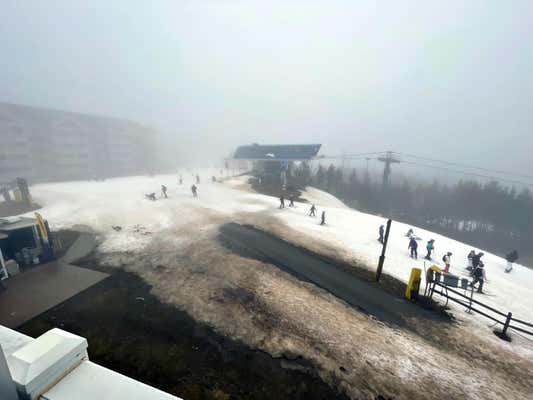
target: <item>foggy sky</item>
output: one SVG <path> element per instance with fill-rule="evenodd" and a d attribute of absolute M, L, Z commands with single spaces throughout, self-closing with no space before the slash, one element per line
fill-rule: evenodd
<path fill-rule="evenodd" d="M 174 154 L 177 163 L 201 157 L 225 157 L 237 144 L 259 143 L 323 143 L 325 154 L 396 150 L 488 167 L 516 170 L 533 168 L 533 80 L 533 3 L 529 1 L 270 1 L 211 1 L 55 0 L 40 1 L 0 0 L 0 101 L 122 117 L 154 126 L 167 140 L 166 152 Z"/>

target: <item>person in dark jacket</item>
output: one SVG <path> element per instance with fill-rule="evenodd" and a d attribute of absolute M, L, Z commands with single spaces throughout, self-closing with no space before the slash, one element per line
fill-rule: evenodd
<path fill-rule="evenodd" d="M 427 254 L 424 259 L 431 260 L 431 255 L 434 249 L 434 239 L 432 239 L 428 241 L 426 246 Z"/>
<path fill-rule="evenodd" d="M 505 267 L 505 272 L 508 273 L 513 269 L 513 263 L 514 263 L 519 259 L 518 254 L 516 250 L 513 250 L 513 251 L 506 255 L 507 265 L 506 269 Z"/>
<path fill-rule="evenodd" d="M 197 186 L 193 184 L 191 187 L 191 192 L 192 190 L 193 197 L 197 197 Z"/>
<path fill-rule="evenodd" d="M 294 195 L 290 195 L 289 198 L 289 207 L 294 207 Z"/>
<path fill-rule="evenodd" d="M 471 272 L 473 271 L 473 258 L 475 255 L 475 250 L 471 250 L 467 257 L 467 265 L 466 269 Z"/>
<path fill-rule="evenodd" d="M 409 242 L 408 249 L 410 249 L 410 254 L 411 258 L 417 259 L 417 252 L 418 244 L 414 237 L 411 237 Z"/>
<path fill-rule="evenodd" d="M 315 217 L 316 215 L 316 208 L 314 204 L 313 204 L 310 209 L 309 217 L 310 216 Z"/>
<path fill-rule="evenodd" d="M 325 211 L 323 211 L 321 215 L 321 221 L 320 225 L 325 225 Z"/>
<path fill-rule="evenodd" d="M 162 193 L 165 198 L 168 198 L 167 193 L 167 187 L 165 185 L 161 185 L 161 189 Z"/>
<path fill-rule="evenodd" d="M 380 225 L 379 230 L 379 236 L 378 241 L 381 243 L 385 242 L 384 241 L 384 229 L 385 231 L 384 225 Z"/>
<path fill-rule="evenodd" d="M 474 255 L 472 259 L 472 263 L 473 271 L 478 267 L 480 262 L 481 262 L 481 258 L 483 257 L 484 253 L 480 252 L 478 254 Z"/>
<path fill-rule="evenodd" d="M 280 199 L 280 204 L 279 208 L 281 209 L 285 208 L 285 200 L 283 196 L 280 196 L 279 201 Z"/>
<path fill-rule="evenodd" d="M 479 293 L 483 293 L 482 289 L 485 281 L 486 280 L 486 276 L 483 262 L 480 259 L 477 266 L 474 270 L 473 273 L 474 279 L 472 283 L 469 285 L 473 286 L 477 283 L 479 283 L 479 285 L 477 291 Z"/>

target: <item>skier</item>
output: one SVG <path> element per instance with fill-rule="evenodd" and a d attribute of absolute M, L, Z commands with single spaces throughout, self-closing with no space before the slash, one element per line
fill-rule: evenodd
<path fill-rule="evenodd" d="M 285 200 L 283 196 L 284 195 L 280 196 L 279 201 L 280 199 L 280 204 L 279 208 L 281 209 L 285 208 Z"/>
<path fill-rule="evenodd" d="M 212 176 L 212 182 L 215 183 L 216 183 L 216 177 L 214 176 Z"/>
<path fill-rule="evenodd" d="M 320 225 L 325 225 L 325 211 L 322 211 L 321 217 L 321 221 Z"/>
<path fill-rule="evenodd" d="M 200 184 L 200 178 L 198 174 L 196 176 L 196 184 Z"/>
<path fill-rule="evenodd" d="M 467 257 L 467 265 L 466 269 L 471 272 L 473 271 L 473 259 L 475 255 L 475 250 L 471 250 Z"/>
<path fill-rule="evenodd" d="M 315 217 L 316 215 L 316 208 L 314 204 L 313 204 L 310 209 L 309 217 L 310 216 Z"/>
<path fill-rule="evenodd" d="M 483 262 L 480 259 L 476 268 L 475 268 L 473 272 L 474 280 L 469 285 L 473 287 L 476 283 L 480 282 L 477 290 L 478 293 L 483 293 L 482 291 L 484 283 L 485 279 L 486 281 L 486 276 Z"/>
<path fill-rule="evenodd" d="M 181 175 L 180 174 L 179 183 L 181 186 L 183 184 L 183 180 Z"/>
<path fill-rule="evenodd" d="M 412 228 L 410 228 L 407 232 L 405 236 L 409 238 L 411 238 L 412 235 L 413 237 L 414 232 Z"/>
<path fill-rule="evenodd" d="M 480 252 L 478 254 L 474 255 L 472 259 L 472 263 L 473 271 L 475 271 L 475 270 L 478 266 L 481 261 L 482 256 L 483 258 L 484 253 Z"/>
<path fill-rule="evenodd" d="M 519 257 L 518 258 L 518 254 L 516 250 L 513 250 L 513 251 L 506 255 L 507 265 L 506 269 L 505 267 L 505 272 L 508 273 L 512 270 L 513 266 L 513 263 L 517 261 Z"/>
<path fill-rule="evenodd" d="M 294 195 L 290 195 L 289 198 L 289 207 L 294 207 Z"/>
<path fill-rule="evenodd" d="M 378 241 L 381 243 L 385 242 L 384 241 L 384 225 L 380 225 L 379 230 L 379 236 Z"/>
<path fill-rule="evenodd" d="M 434 239 L 432 239 L 428 241 L 426 246 L 427 254 L 424 259 L 431 260 L 431 256 L 432 252 L 434 249 Z"/>
<path fill-rule="evenodd" d="M 452 254 L 451 252 L 447 252 L 446 256 L 445 254 L 442 259 L 445 265 L 444 272 L 448 273 L 450 268 L 451 258 Z"/>
<path fill-rule="evenodd" d="M 151 192 L 153 193 L 145 194 L 145 196 L 147 199 L 152 201 L 156 201 L 156 196 L 154 192 Z"/>
<path fill-rule="evenodd" d="M 410 249 L 410 254 L 411 258 L 417 259 L 417 250 L 418 244 L 414 237 L 411 237 L 409 243 L 408 249 Z"/>
<path fill-rule="evenodd" d="M 197 187 L 194 183 L 191 187 L 191 192 L 192 190 L 193 197 L 197 197 Z"/>
<path fill-rule="evenodd" d="M 165 198 L 168 198 L 167 193 L 167 187 L 165 185 L 161 185 L 161 189 L 162 193 Z"/>

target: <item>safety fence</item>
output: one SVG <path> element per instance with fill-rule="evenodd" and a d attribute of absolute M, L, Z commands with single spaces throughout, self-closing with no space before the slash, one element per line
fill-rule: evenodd
<path fill-rule="evenodd" d="M 465 307 L 467 312 L 475 312 L 503 327 L 500 335 L 506 336 L 509 328 L 527 335 L 533 336 L 533 324 L 513 317 L 511 312 L 505 313 L 479 301 L 473 298 L 474 287 L 471 286 L 463 293 L 450 287 L 436 279 L 427 284 L 431 286 L 426 289 L 427 294 L 430 299 L 434 293 L 439 294 L 447 299 L 446 305 L 450 300 Z M 470 291 L 469 295 L 465 294 Z M 454 295 L 453 297 L 450 293 Z"/>

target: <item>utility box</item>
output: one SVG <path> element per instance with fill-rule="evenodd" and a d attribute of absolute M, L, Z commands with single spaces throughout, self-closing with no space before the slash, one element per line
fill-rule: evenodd
<path fill-rule="evenodd" d="M 419 292 L 420 285 L 421 281 L 421 269 L 417 268 L 412 268 L 411 273 L 408 284 L 405 291 L 405 297 L 410 300 L 417 299 Z"/>

